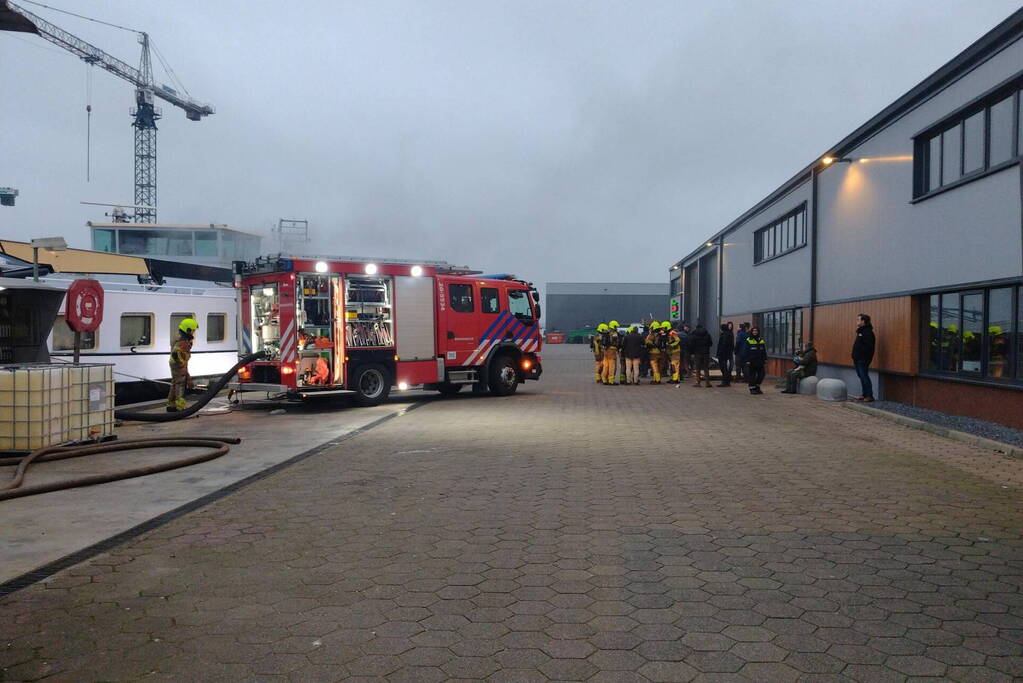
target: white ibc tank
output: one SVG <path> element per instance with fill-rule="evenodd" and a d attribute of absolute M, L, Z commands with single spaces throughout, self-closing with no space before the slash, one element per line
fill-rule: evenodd
<path fill-rule="evenodd" d="M 819 379 L 815 375 L 800 379 L 798 386 L 798 393 L 805 395 L 816 395 Z"/>
<path fill-rule="evenodd" d="M 0 450 L 31 450 L 61 443 L 66 440 L 69 377 L 67 367 L 39 364 L 0 367 Z"/>
<path fill-rule="evenodd" d="M 67 441 L 83 441 L 101 438 L 113 434 L 114 388 L 112 365 L 75 365 L 69 368 L 68 417 Z"/>
<path fill-rule="evenodd" d="M 74 441 L 96 440 L 113 434 L 114 418 L 114 387 L 112 366 L 95 364 L 74 366 L 70 365 L 27 364 L 0 366 L 0 450 L 32 450 Z"/>
<path fill-rule="evenodd" d="M 816 387 L 817 397 L 822 400 L 831 401 L 843 401 L 847 400 L 847 389 L 843 380 L 831 378 L 825 378 L 819 380 Z"/>

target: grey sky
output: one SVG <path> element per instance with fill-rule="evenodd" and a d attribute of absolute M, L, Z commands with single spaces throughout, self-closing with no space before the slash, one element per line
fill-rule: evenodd
<path fill-rule="evenodd" d="M 199 123 L 188 122 L 181 111 L 165 105 L 159 136 L 159 218 L 167 222 L 223 222 L 265 233 L 278 217 L 308 218 L 322 252 L 433 258 L 518 274 L 537 281 L 664 281 L 669 265 L 1018 8 L 1018 0 L 960 0 L 831 2 L 477 1 L 212 1 L 52 0 L 49 4 L 147 31 L 194 97 L 214 103 L 218 113 Z M 85 220 L 102 220 L 102 208 L 80 206 L 79 200 L 132 202 L 131 86 L 92 68 L 92 183 L 85 184 L 87 65 L 36 37 L 0 32 L 0 183 L 21 189 L 16 208 L 0 208 L 0 235 L 15 238 L 63 233 L 76 246 L 88 246 Z M 139 56 L 135 36 L 27 5 L 40 15 L 134 64 Z"/>

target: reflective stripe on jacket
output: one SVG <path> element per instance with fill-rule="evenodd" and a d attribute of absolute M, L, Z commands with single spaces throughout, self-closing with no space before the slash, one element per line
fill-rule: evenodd
<path fill-rule="evenodd" d="M 766 345 L 765 340 L 751 336 L 746 339 L 746 349 L 745 360 L 750 363 L 757 365 L 761 365 L 765 363 L 767 358 Z"/>
<path fill-rule="evenodd" d="M 173 345 L 169 360 L 170 365 L 187 366 L 191 356 L 192 340 L 188 339 L 178 339 Z"/>

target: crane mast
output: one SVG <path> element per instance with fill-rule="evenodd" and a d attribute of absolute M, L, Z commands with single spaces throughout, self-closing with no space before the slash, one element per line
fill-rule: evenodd
<path fill-rule="evenodd" d="M 0 0 L 0 30 L 14 30 L 36 33 L 48 41 L 77 56 L 89 64 L 99 67 L 136 86 L 135 105 L 131 110 L 135 132 L 134 149 L 135 193 L 135 223 L 156 223 L 157 187 L 157 122 L 162 116 L 161 109 L 154 104 L 157 97 L 183 110 L 188 120 L 197 121 L 215 112 L 212 105 L 198 101 L 165 85 L 156 84 L 153 77 L 150 53 L 150 41 L 147 33 L 136 31 L 141 48 L 139 68 L 133 66 L 8 0 Z M 12 12 L 19 17 L 9 16 Z"/>
<path fill-rule="evenodd" d="M 157 173 L 157 154 L 156 121 L 161 117 L 161 113 L 155 105 L 155 97 L 149 48 L 149 39 L 147 33 L 141 33 L 138 38 L 142 48 L 139 71 L 143 84 L 136 88 L 136 106 L 132 109 L 134 133 L 134 161 L 135 177 L 134 200 L 136 205 L 153 208 L 135 209 L 135 223 L 156 223 L 157 189 L 156 185 Z"/>

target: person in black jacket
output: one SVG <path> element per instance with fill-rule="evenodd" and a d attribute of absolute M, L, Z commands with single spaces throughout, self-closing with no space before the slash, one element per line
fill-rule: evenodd
<path fill-rule="evenodd" d="M 729 324 L 722 324 L 720 327 L 720 335 L 718 341 L 716 352 L 722 379 L 718 386 L 723 387 L 731 386 L 731 372 L 732 360 L 734 349 L 734 338 Z"/>
<path fill-rule="evenodd" d="M 626 378 L 623 383 L 627 385 L 639 385 L 639 367 L 645 344 L 645 339 L 638 331 L 636 326 L 631 326 L 624 338 L 622 344 L 622 354 L 624 361 L 624 372 Z"/>
<path fill-rule="evenodd" d="M 750 394 L 758 395 L 763 393 L 760 386 L 764 378 L 767 355 L 765 341 L 761 338 L 759 328 L 755 326 L 750 331 L 748 337 L 743 343 L 747 345 L 745 358 L 747 374 L 747 380 Z"/>
<path fill-rule="evenodd" d="M 705 381 L 707 389 L 712 387 L 709 378 L 709 356 L 713 341 L 711 336 L 702 323 L 698 323 L 693 332 L 689 335 L 687 343 L 689 351 L 692 355 L 693 369 L 696 376 L 696 382 L 694 386 L 701 387 L 701 381 Z"/>
<path fill-rule="evenodd" d="M 876 339 L 869 315 L 862 313 L 857 316 L 857 332 L 851 354 L 856 372 L 861 382 L 861 396 L 859 400 L 866 402 L 874 401 L 872 382 L 869 375 L 869 367 L 875 353 Z"/>

